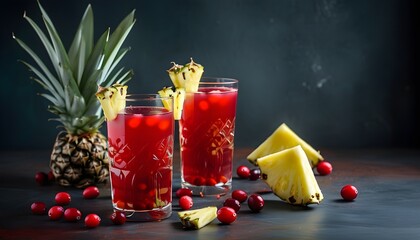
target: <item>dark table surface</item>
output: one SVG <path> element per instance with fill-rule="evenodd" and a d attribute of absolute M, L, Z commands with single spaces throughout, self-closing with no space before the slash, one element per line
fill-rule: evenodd
<path fill-rule="evenodd" d="M 101 193 L 97 199 L 89 200 L 82 199 L 82 189 L 66 188 L 56 185 L 38 186 L 33 178 L 37 171 L 48 171 L 49 151 L 0 152 L 0 239 L 184 239 L 399 239 L 420 239 L 420 150 L 324 150 L 323 154 L 334 166 L 333 174 L 326 176 L 316 176 L 324 197 L 322 204 L 306 207 L 292 206 L 283 202 L 271 193 L 264 194 L 265 206 L 261 213 L 251 213 L 246 204 L 242 205 L 236 221 L 230 225 L 220 225 L 217 219 L 207 226 L 199 230 L 184 230 L 176 214 L 179 210 L 177 197 L 173 199 L 174 207 L 172 217 L 160 222 L 128 222 L 121 226 L 113 226 L 108 216 L 112 214 L 109 185 L 99 185 Z M 83 221 L 71 223 L 63 221 L 50 221 L 47 215 L 39 216 L 31 214 L 30 206 L 33 201 L 45 201 L 47 206 L 52 206 L 55 194 L 60 191 L 67 191 L 73 196 L 70 206 L 79 208 L 84 216 L 89 213 L 97 213 L 102 219 L 101 225 L 93 229 L 84 228 Z M 241 189 L 251 192 L 266 190 L 266 186 L 261 180 L 252 181 L 234 178 L 233 189 Z M 354 202 L 342 202 L 340 195 L 341 186 L 352 184 L 358 188 L 359 196 Z M 194 197 L 194 208 L 212 205 L 220 207 L 227 196 L 217 199 L 213 197 Z M 236 149 L 234 167 L 243 164 L 250 166 L 245 158 L 251 149 Z M 175 155 L 174 176 L 174 190 L 180 187 L 179 174 L 179 158 Z"/>

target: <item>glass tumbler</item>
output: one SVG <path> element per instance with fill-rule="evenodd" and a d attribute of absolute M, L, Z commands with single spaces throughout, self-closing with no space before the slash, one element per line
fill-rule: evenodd
<path fill-rule="evenodd" d="M 114 211 L 123 211 L 126 215 L 128 221 L 158 221 L 169 217 L 172 212 L 172 185 L 174 121 L 172 109 L 172 98 L 162 98 L 154 94 L 127 95 L 125 109 L 119 113 L 115 119 L 107 122 L 110 164 L 110 171 L 112 203 Z M 169 110 L 163 107 L 162 101 L 167 101 Z"/>
<path fill-rule="evenodd" d="M 224 78 L 202 78 L 199 85 L 198 91 L 193 93 L 186 93 L 182 116 L 179 122 L 181 169 L 181 186 L 192 189 L 194 195 L 221 195 L 225 194 L 231 190 L 234 146 L 234 136 L 237 100 L 238 88 L 238 81 L 234 79 Z"/>

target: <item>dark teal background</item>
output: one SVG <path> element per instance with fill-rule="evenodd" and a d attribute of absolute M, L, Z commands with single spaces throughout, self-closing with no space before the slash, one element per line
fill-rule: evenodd
<path fill-rule="evenodd" d="M 136 9 L 137 22 L 124 45 L 132 47 L 122 64 L 134 69 L 135 77 L 129 84 L 129 92 L 155 92 L 170 81 L 165 70 L 171 66 L 170 62 L 186 63 L 191 56 L 205 67 L 205 75 L 236 78 L 240 81 L 236 136 L 236 146 L 255 147 L 284 121 L 297 133 L 317 148 L 339 148 L 420 147 L 418 63 L 419 28 L 414 26 L 420 12 L 412 0 L 354 0 L 243 0 L 199 0 L 107 1 L 103 0 L 73 1 L 43 0 L 41 2 L 58 28 L 65 44 L 69 45 L 81 17 L 88 3 L 92 3 L 95 19 L 96 36 L 100 34 L 109 26 L 113 29 L 132 9 Z M 1 136 L 0 149 L 50 149 L 60 129 L 56 128 L 57 123 L 47 119 L 54 117 L 46 110 L 48 102 L 36 94 L 43 91 L 37 84 L 29 79 L 30 73 L 17 59 L 31 60 L 12 38 L 12 32 L 42 55 L 44 51 L 35 33 L 22 16 L 24 11 L 40 24 L 41 17 L 35 1 L 7 0 L 2 2 L 1 13 L 1 57 L 0 61 L 1 75 L 0 99 L 1 119 L 0 128 Z"/>

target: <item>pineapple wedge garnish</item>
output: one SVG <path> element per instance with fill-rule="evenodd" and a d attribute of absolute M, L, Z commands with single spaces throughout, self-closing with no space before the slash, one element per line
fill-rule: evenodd
<path fill-rule="evenodd" d="M 204 71 L 204 67 L 199 64 L 194 62 L 192 58 L 190 62 L 184 65 L 180 65 L 173 62 L 173 66 L 167 71 L 171 80 L 175 87 L 175 91 L 170 87 L 165 87 L 157 92 L 162 97 L 173 97 L 173 103 L 174 107 L 173 111 L 175 120 L 180 120 L 182 115 L 183 105 L 185 98 L 186 93 L 190 93 L 197 92 L 198 90 L 200 80 Z M 169 110 L 171 110 L 167 101 L 168 100 L 163 100 L 163 105 Z"/>
<path fill-rule="evenodd" d="M 175 62 L 172 62 L 173 66 L 168 70 L 167 71 L 172 82 L 176 89 L 177 88 L 184 88 L 185 83 L 185 79 L 183 75 L 185 74 L 183 65 L 176 64 Z"/>
<path fill-rule="evenodd" d="M 319 187 L 313 172 L 306 155 L 302 147 L 300 145 L 256 159 L 261 172 L 261 177 L 277 196 L 281 199 L 293 205 L 298 205 L 319 204 L 323 199 L 323 195 Z"/>
<path fill-rule="evenodd" d="M 312 168 L 316 167 L 320 161 L 324 160 L 320 153 L 302 139 L 295 133 L 284 123 L 283 123 L 261 144 L 250 154 L 247 157 L 248 160 L 255 165 L 257 165 L 257 159 L 270 154 L 289 148 L 299 145 L 303 148 L 310 162 Z"/>
<path fill-rule="evenodd" d="M 158 94 L 163 98 L 172 98 L 174 94 L 172 87 L 164 87 L 164 88 L 158 91 Z M 167 110 L 172 111 L 172 104 L 170 104 L 170 102 L 171 100 L 166 99 L 162 99 L 162 102 L 164 106 Z"/>
<path fill-rule="evenodd" d="M 176 88 L 174 93 L 171 87 L 164 87 L 163 89 L 158 91 L 158 94 L 162 97 L 169 97 L 173 98 L 173 103 L 174 109 L 173 107 L 174 120 L 180 120 L 180 119 L 182 115 L 183 105 L 185 98 L 185 89 L 183 88 Z M 171 101 L 167 99 L 162 99 L 163 104 L 166 109 L 170 111 L 172 111 L 171 104 L 167 101 Z"/>
<path fill-rule="evenodd" d="M 203 66 L 199 64 L 194 62 L 192 58 L 191 57 L 191 61 L 184 66 L 187 70 L 185 74 L 185 91 L 190 93 L 193 92 L 197 92 L 198 90 L 200 80 L 204 71 L 204 67 Z"/>
<path fill-rule="evenodd" d="M 192 210 L 190 210 L 178 212 L 178 217 L 180 218 L 181 222 L 185 228 L 188 228 L 199 229 L 207 225 L 213 221 L 217 216 L 217 207 L 213 206 Z"/>
<path fill-rule="evenodd" d="M 199 64 L 194 62 L 191 57 L 191 61 L 184 66 L 174 63 L 172 67 L 167 71 L 171 80 L 176 88 L 185 88 L 185 91 L 189 93 L 198 91 L 198 86 L 201 78 L 204 71 L 204 67 Z"/>
<path fill-rule="evenodd" d="M 95 94 L 100 103 L 103 110 L 105 116 L 108 121 L 115 119 L 120 111 L 124 109 L 126 105 L 126 100 L 127 90 L 128 86 L 123 85 L 119 84 L 114 84 L 109 87 L 103 87 L 99 86 L 96 94 Z"/>

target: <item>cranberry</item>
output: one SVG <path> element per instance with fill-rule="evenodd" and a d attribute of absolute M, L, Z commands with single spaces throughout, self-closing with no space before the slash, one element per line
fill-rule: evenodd
<path fill-rule="evenodd" d="M 322 161 L 318 163 L 317 168 L 317 172 L 321 175 L 329 175 L 332 171 L 332 166 L 329 162 L 325 161 Z"/>
<path fill-rule="evenodd" d="M 46 204 L 43 202 L 35 202 L 31 204 L 31 207 L 32 213 L 39 215 L 45 214 L 46 210 Z"/>
<path fill-rule="evenodd" d="M 111 217 L 110 217 L 112 222 L 116 225 L 121 225 L 125 223 L 126 221 L 126 216 L 124 212 L 118 211 L 116 211 L 112 213 Z"/>
<path fill-rule="evenodd" d="M 253 194 L 249 196 L 248 201 L 248 207 L 254 212 L 258 212 L 262 210 L 264 206 L 264 200 L 260 195 L 256 194 Z"/>
<path fill-rule="evenodd" d="M 242 190 L 234 190 L 232 193 L 232 198 L 236 199 L 237 200 L 241 203 L 245 202 L 247 200 L 248 196 L 246 192 Z"/>
<path fill-rule="evenodd" d="M 99 196 L 100 193 L 98 188 L 95 186 L 90 186 L 86 188 L 85 188 L 83 192 L 83 198 L 88 199 L 93 199 Z"/>
<path fill-rule="evenodd" d="M 218 183 L 217 182 L 214 178 L 208 178 L 206 181 L 206 185 L 209 186 L 214 186 Z"/>
<path fill-rule="evenodd" d="M 246 166 L 242 165 L 237 168 L 237 175 L 241 178 L 245 178 L 243 179 L 249 178 L 250 174 L 250 169 Z"/>
<path fill-rule="evenodd" d="M 186 196 L 182 196 L 179 200 L 179 205 L 183 210 L 187 210 L 191 208 L 193 205 L 193 200 L 190 196 L 184 195 Z"/>
<path fill-rule="evenodd" d="M 35 175 L 35 181 L 40 185 L 46 185 L 48 182 L 48 175 L 44 172 L 37 172 Z"/>
<path fill-rule="evenodd" d="M 250 172 L 249 180 L 250 180 L 254 181 L 259 179 L 260 177 L 260 173 L 261 175 L 260 169 L 256 168 L 254 170 L 253 168 Z"/>
<path fill-rule="evenodd" d="M 194 185 L 199 186 L 207 185 L 206 184 L 206 180 L 205 178 L 201 176 L 197 176 L 194 181 Z"/>
<path fill-rule="evenodd" d="M 97 227 L 100 223 L 101 222 L 101 218 L 96 214 L 91 213 L 86 216 L 84 222 L 85 220 L 85 226 L 89 228 L 93 228 Z"/>
<path fill-rule="evenodd" d="M 225 207 L 221 207 L 217 212 L 217 217 L 220 222 L 224 224 L 228 224 L 232 223 L 236 220 L 237 216 L 235 210 L 229 207 L 223 206 Z"/>
<path fill-rule="evenodd" d="M 192 196 L 192 192 L 193 193 L 191 189 L 185 188 L 181 188 L 176 191 L 176 196 L 180 198 L 180 197 L 185 196 Z"/>
<path fill-rule="evenodd" d="M 229 207 L 235 210 L 236 214 L 239 211 L 241 206 L 239 201 L 233 198 L 227 198 L 224 202 L 223 206 Z"/>
<path fill-rule="evenodd" d="M 52 171 L 51 170 L 49 171 L 47 177 L 48 175 L 48 180 L 49 182 L 53 182 L 55 179 L 55 177 Z"/>
<path fill-rule="evenodd" d="M 80 220 L 82 215 L 80 211 L 76 208 L 67 208 L 64 212 L 64 218 L 66 221 L 73 222 Z"/>
<path fill-rule="evenodd" d="M 60 192 L 56 194 L 55 199 L 56 204 L 64 206 L 62 205 L 68 205 L 70 203 L 71 199 L 71 197 L 69 193 L 65 192 Z"/>
<path fill-rule="evenodd" d="M 61 218 L 63 216 L 64 212 L 64 208 L 61 206 L 54 206 L 50 208 L 48 212 L 49 218 L 52 220 L 57 220 Z"/>
<path fill-rule="evenodd" d="M 351 201 L 355 199 L 357 197 L 358 193 L 358 192 L 357 188 L 351 185 L 345 185 L 341 190 L 341 195 L 343 199 L 347 201 Z"/>
<path fill-rule="evenodd" d="M 219 177 L 219 182 L 224 183 L 225 184 L 229 181 L 227 177 L 222 175 L 222 176 Z"/>

